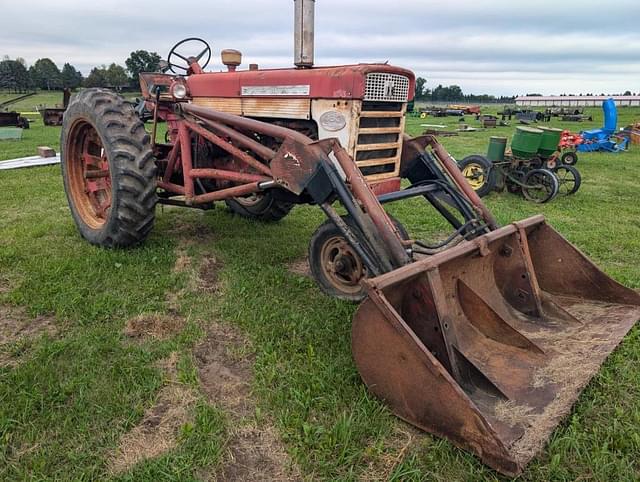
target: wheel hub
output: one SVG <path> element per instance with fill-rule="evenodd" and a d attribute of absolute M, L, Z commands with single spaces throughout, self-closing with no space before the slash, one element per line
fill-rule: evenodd
<path fill-rule="evenodd" d="M 342 291 L 356 293 L 360 291 L 360 282 L 365 276 L 365 269 L 358 255 L 344 238 L 340 237 L 335 237 L 328 240 L 323 247 L 321 254 L 321 265 L 327 279 L 338 289 Z"/>
<path fill-rule="evenodd" d="M 485 183 L 485 179 L 484 170 L 479 164 L 472 163 L 466 166 L 465 166 L 462 172 L 465 177 L 473 189 L 476 190 L 480 188 Z"/>

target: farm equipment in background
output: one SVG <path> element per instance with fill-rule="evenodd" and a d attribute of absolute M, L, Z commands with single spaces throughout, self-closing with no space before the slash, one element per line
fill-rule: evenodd
<path fill-rule="evenodd" d="M 70 89 L 66 88 L 63 91 L 63 101 L 62 106 L 50 107 L 43 107 L 40 111 L 41 116 L 43 120 L 44 125 L 51 126 L 61 126 L 63 122 L 63 116 L 68 106 L 71 94 Z"/>
<path fill-rule="evenodd" d="M 360 302 L 352 324 L 352 347 L 355 363 L 366 385 L 401 418 L 477 454 L 485 463 L 505 474 L 517 475 L 545 442 L 604 360 L 640 317 L 640 295 L 610 279 L 539 216 L 501 227 L 471 187 L 449 154 L 433 135 L 411 139 L 403 134 L 405 104 L 413 97 L 414 75 L 409 71 L 381 63 L 327 68 L 313 66 L 313 1 L 296 0 L 296 69 L 239 70 L 239 52 L 222 51 L 228 72 L 204 73 L 212 49 L 204 42 L 189 56 L 182 41 L 171 50 L 167 64 L 184 74 L 141 73 L 141 90 L 154 122 L 149 135 L 130 103 L 108 90 L 87 89 L 74 96 L 64 117 L 61 140 L 63 180 L 71 211 L 80 234 L 94 245 L 123 248 L 143 242 L 153 227 L 156 203 L 208 209 L 223 200 L 235 214 L 272 222 L 285 217 L 295 204 L 314 204 L 328 216 L 309 241 L 309 263 L 313 276 L 324 293 Z M 451 224 L 451 234 L 428 241 L 413 239 L 382 205 L 421 196 Z M 164 143 L 155 135 L 158 119 L 166 120 L 169 135 Z M 346 214 L 337 214 L 338 203 Z"/>
<path fill-rule="evenodd" d="M 482 128 L 493 128 L 497 127 L 498 123 L 498 120 L 496 116 L 488 114 L 483 114 L 485 115 L 481 115 L 477 116 L 477 120 L 479 121 Z"/>
<path fill-rule="evenodd" d="M 18 127 L 24 129 L 30 129 L 29 120 L 25 117 L 21 116 L 19 112 L 13 111 L 7 111 L 8 106 L 32 96 L 35 95 L 35 91 L 30 93 L 24 94 L 0 103 L 0 127 Z"/>
<path fill-rule="evenodd" d="M 570 195 L 578 191 L 581 183 L 580 173 L 573 165 L 578 159 L 570 149 L 563 152 L 561 137 L 563 133 L 560 129 L 544 128 L 517 127 L 511 143 L 511 150 L 506 149 L 507 139 L 503 137 L 491 137 L 486 157 L 481 155 L 466 156 L 459 164 L 463 174 L 475 191 L 482 197 L 494 190 L 502 190 L 506 188 L 509 192 L 522 194 L 527 200 L 538 203 L 546 203 L 559 194 Z M 570 163 L 564 164 L 565 159 Z"/>
<path fill-rule="evenodd" d="M 546 121 L 550 120 L 550 116 L 545 112 L 534 111 L 534 110 L 509 106 L 503 106 L 502 111 L 498 112 L 497 115 L 501 116 L 501 120 L 511 120 L 514 115 L 518 121 L 531 122 Z"/>
<path fill-rule="evenodd" d="M 454 104 L 447 105 L 447 108 L 453 110 L 458 110 L 465 114 L 472 114 L 479 115 L 481 112 L 481 107 L 477 105 Z"/>
<path fill-rule="evenodd" d="M 591 115 L 585 114 L 583 108 L 569 107 L 561 107 L 559 108 L 547 108 L 545 111 L 546 115 L 553 117 L 559 117 L 563 121 L 579 122 L 586 121 L 592 121 L 593 119 Z"/>
<path fill-rule="evenodd" d="M 424 107 L 420 109 L 420 118 L 426 118 L 427 116 L 438 117 L 443 117 L 452 116 L 461 117 L 467 114 L 479 115 L 482 109 L 478 106 L 470 105 L 449 105 L 445 107 L 437 106 Z"/>
<path fill-rule="evenodd" d="M 604 117 L 604 125 L 602 128 L 583 131 L 579 134 L 579 138 L 580 142 L 576 143 L 575 147 L 578 152 L 591 152 L 602 151 L 615 153 L 624 151 L 628 148 L 629 138 L 615 135 L 617 128 L 617 110 L 614 99 L 610 99 L 604 100 L 602 106 Z"/>

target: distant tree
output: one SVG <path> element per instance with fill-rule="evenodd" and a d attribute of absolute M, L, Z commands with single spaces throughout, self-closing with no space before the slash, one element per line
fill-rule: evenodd
<path fill-rule="evenodd" d="M 113 63 L 105 70 L 105 76 L 108 86 L 118 90 L 130 83 L 125 70 L 122 66 Z"/>
<path fill-rule="evenodd" d="M 23 64 L 17 60 L 10 60 L 6 59 L 0 62 L 0 88 L 10 90 L 17 92 L 24 91 L 29 87 L 29 75 L 27 70 Z"/>
<path fill-rule="evenodd" d="M 83 77 L 81 73 L 75 67 L 68 63 L 65 63 L 62 69 L 61 74 L 62 84 L 64 88 L 69 88 L 74 89 L 78 87 L 82 84 Z"/>
<path fill-rule="evenodd" d="M 106 76 L 106 67 L 103 66 L 102 68 L 94 67 L 90 73 L 84 81 L 84 87 L 107 87 L 108 83 Z"/>
<path fill-rule="evenodd" d="M 431 97 L 433 101 L 457 101 L 465 99 L 464 93 L 460 87 L 456 85 L 446 86 L 438 85 L 433 91 Z"/>
<path fill-rule="evenodd" d="M 158 72 L 160 67 L 161 56 L 155 52 L 151 52 L 144 50 L 137 50 L 132 52 L 125 62 L 130 78 L 132 86 L 138 85 L 138 77 L 141 72 Z"/>
<path fill-rule="evenodd" d="M 33 87 L 49 90 L 56 89 L 60 89 L 62 86 L 62 79 L 60 71 L 54 62 L 48 58 L 43 58 L 37 60 L 29 70 L 29 74 Z"/>
<path fill-rule="evenodd" d="M 425 93 L 425 89 L 426 79 L 422 78 L 423 77 L 419 77 L 416 79 L 415 92 L 415 98 L 417 99 L 421 99 L 424 97 Z"/>
<path fill-rule="evenodd" d="M 627 96 L 631 96 L 632 95 L 631 91 L 627 90 L 628 91 L 625 91 L 623 95 Z"/>

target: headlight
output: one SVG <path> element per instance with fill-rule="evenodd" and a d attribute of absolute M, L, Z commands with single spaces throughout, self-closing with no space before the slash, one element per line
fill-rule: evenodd
<path fill-rule="evenodd" d="M 183 99 L 187 97 L 188 91 L 186 85 L 182 83 L 175 83 L 171 88 L 171 93 L 174 98 L 179 99 Z"/>

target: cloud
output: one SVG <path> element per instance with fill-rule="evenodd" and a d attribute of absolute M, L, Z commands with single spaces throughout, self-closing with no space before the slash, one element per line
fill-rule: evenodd
<path fill-rule="evenodd" d="M 640 15 L 640 1 L 622 0 L 606 4 L 593 0 L 576 1 L 538 0 L 534 3 L 494 0 L 482 2 L 467 0 L 407 0 L 400 2 L 376 0 L 316 0 L 316 63 L 323 64 L 386 61 L 409 68 L 428 79 L 428 86 L 456 83 L 466 92 L 504 94 L 532 92 L 560 93 L 640 91 L 640 32 L 636 26 Z M 93 66 L 115 62 L 123 64 L 131 51 L 139 49 L 155 50 L 165 57 L 172 44 L 185 37 L 199 36 L 208 40 L 217 52 L 223 48 L 237 48 L 244 52 L 244 65 L 254 61 L 264 67 L 288 67 L 292 62 L 293 0 L 221 0 L 139 1 L 107 0 L 92 3 L 75 0 L 26 0 L 3 5 L 3 28 L 0 32 L 0 54 L 23 57 L 30 63 L 41 57 L 50 57 L 60 65 L 68 61 L 87 73 Z M 219 57 L 214 55 L 213 69 L 220 69 Z"/>

